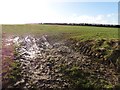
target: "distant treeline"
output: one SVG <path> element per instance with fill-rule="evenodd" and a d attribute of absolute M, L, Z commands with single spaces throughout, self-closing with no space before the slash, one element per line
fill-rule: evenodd
<path fill-rule="evenodd" d="M 112 27 L 119 28 L 120 26 L 120 25 L 116 25 L 104 24 L 94 24 L 82 23 L 77 24 L 79 23 L 38 23 L 41 24 L 54 25 L 66 25 L 79 26 L 90 26 L 103 27 Z"/>

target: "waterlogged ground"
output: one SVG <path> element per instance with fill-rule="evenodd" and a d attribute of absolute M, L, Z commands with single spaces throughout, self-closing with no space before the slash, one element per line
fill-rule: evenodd
<path fill-rule="evenodd" d="M 88 57 L 90 56 L 86 56 L 78 51 L 76 51 L 73 49 L 69 47 L 69 43 L 65 40 L 59 40 L 55 41 L 48 36 L 50 35 L 44 35 L 37 37 L 31 35 L 21 36 L 7 36 L 3 34 L 3 48 L 2 52 L 3 58 L 2 56 L 3 66 L 3 71 L 2 76 L 3 74 L 3 87 L 7 89 L 8 88 L 16 88 L 27 89 L 34 88 L 38 90 L 45 89 L 51 89 L 49 88 L 56 89 L 70 89 L 75 90 L 79 88 L 79 87 L 84 88 L 114 88 L 119 86 L 120 80 L 119 72 L 112 66 L 97 62 L 92 58 Z"/>

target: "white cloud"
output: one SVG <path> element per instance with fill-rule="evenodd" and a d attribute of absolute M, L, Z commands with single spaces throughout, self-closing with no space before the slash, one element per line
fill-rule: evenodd
<path fill-rule="evenodd" d="M 66 16 L 67 17 L 63 16 L 59 16 L 61 15 L 55 16 L 53 19 L 52 16 L 50 21 L 50 19 L 47 21 L 45 22 L 51 22 L 66 23 L 88 23 L 103 24 L 118 24 L 118 22 L 116 18 L 113 18 L 116 16 L 112 14 L 109 15 L 112 15 L 108 17 L 108 15 L 99 15 L 93 16 L 85 15 L 77 16 L 76 14 L 72 14 L 74 15 L 68 17 Z"/>
<path fill-rule="evenodd" d="M 76 20 L 76 22 L 80 23 L 78 22 L 85 23 L 91 23 L 104 24 L 117 24 L 117 19 L 116 22 L 113 15 L 110 16 L 110 14 L 108 18 L 107 15 L 101 15 L 91 16 L 87 15 L 83 15 L 78 17 L 74 17 Z"/>
<path fill-rule="evenodd" d="M 116 15 L 113 13 L 109 14 L 107 14 L 107 17 L 112 17 Z"/>

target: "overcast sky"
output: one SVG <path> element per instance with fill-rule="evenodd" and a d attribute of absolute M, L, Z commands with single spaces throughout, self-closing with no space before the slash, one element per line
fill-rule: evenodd
<path fill-rule="evenodd" d="M 118 24 L 118 3 L 116 2 L 72 2 L 74 1 L 70 2 L 51 2 L 48 0 L 2 0 L 2 2 L 0 2 L 0 9 L 1 13 L 0 14 L 0 24 L 16 24 L 33 23 L 92 23 L 109 24 Z"/>

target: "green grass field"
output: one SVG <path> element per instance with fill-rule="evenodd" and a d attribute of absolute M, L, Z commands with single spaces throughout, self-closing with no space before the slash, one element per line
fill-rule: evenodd
<path fill-rule="evenodd" d="M 57 25 L 48 25 L 32 24 L 25 24 L 23 25 L 4 25 L 2 26 L 3 32 L 7 34 L 18 35 L 24 35 L 29 34 L 38 35 L 45 34 L 49 34 L 54 36 L 55 35 L 62 35 L 61 39 L 62 38 L 68 38 L 83 39 L 87 40 L 90 39 L 99 39 L 103 38 L 108 39 L 118 39 L 118 28 L 101 27 L 85 26 L 73 26 Z"/>

